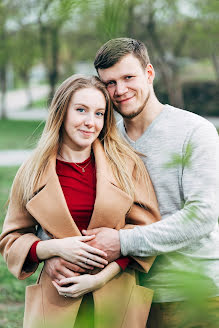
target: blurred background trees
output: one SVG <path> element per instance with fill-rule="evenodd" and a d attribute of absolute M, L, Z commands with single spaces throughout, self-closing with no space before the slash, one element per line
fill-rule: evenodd
<path fill-rule="evenodd" d="M 155 90 L 161 101 L 205 115 L 219 115 L 219 101 L 218 96 L 219 74 L 218 32 L 219 28 L 219 0 L 82 0 L 0 0 L 0 65 L 1 93 L 0 116 L 7 117 L 4 98 L 7 90 L 20 87 L 26 88 L 29 106 L 32 102 L 30 88 L 33 83 L 47 83 L 50 89 L 48 100 L 53 94 L 57 83 L 73 73 L 95 73 L 93 66 L 93 60 L 96 52 L 102 43 L 112 38 L 126 36 L 142 40 L 149 47 L 149 54 L 156 71 Z"/>

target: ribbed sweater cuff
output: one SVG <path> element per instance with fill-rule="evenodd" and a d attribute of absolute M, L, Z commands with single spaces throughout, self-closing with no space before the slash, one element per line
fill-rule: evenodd
<path fill-rule="evenodd" d="M 133 234 L 133 233 L 132 229 L 123 229 L 119 230 L 120 239 L 121 253 L 124 256 L 131 255 L 131 248 L 130 248 L 132 244 Z"/>

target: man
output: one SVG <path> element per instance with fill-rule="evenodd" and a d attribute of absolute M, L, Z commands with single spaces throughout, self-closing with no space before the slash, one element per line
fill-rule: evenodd
<path fill-rule="evenodd" d="M 138 151 L 145 155 L 143 160 L 148 170 L 156 192 L 162 218 L 160 222 L 130 230 L 110 231 L 106 227 L 83 232 L 87 235 L 96 233 L 96 238 L 90 245 L 100 248 L 108 253 L 108 260 L 112 261 L 121 255 L 146 256 L 158 255 L 149 273 L 140 275 L 140 283 L 154 290 L 154 297 L 147 327 L 206 327 L 210 319 L 206 319 L 200 323 L 200 318 L 189 318 L 188 324 L 181 315 L 185 311 L 184 304 L 190 304 L 183 301 L 189 298 L 194 300 L 194 294 L 199 292 L 200 297 L 210 297 L 212 307 L 218 308 L 219 297 L 219 252 L 218 209 L 217 205 L 219 165 L 218 160 L 218 134 L 212 124 L 198 115 L 166 105 L 161 104 L 154 93 L 153 84 L 155 73 L 144 44 L 136 40 L 127 38 L 117 38 L 109 41 L 101 47 L 96 56 L 94 64 L 100 78 L 106 85 L 116 111 L 121 114 L 123 118 L 118 125 L 121 132 L 128 142 Z M 69 275 L 69 269 L 60 269 L 61 275 Z M 54 277 L 59 279 L 59 273 Z M 191 291 L 196 283 L 196 289 Z"/>

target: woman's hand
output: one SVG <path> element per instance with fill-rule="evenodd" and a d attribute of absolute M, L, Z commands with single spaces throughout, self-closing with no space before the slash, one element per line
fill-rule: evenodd
<path fill-rule="evenodd" d="M 108 257 L 106 253 L 98 249 L 88 245 L 86 242 L 91 240 L 96 237 L 93 235 L 89 236 L 69 237 L 61 239 L 53 239 L 39 242 L 36 249 L 37 255 L 39 259 L 47 259 L 56 256 L 58 256 L 79 266 L 86 269 L 93 269 L 93 267 L 104 268 L 108 263 L 105 258 Z"/>
<path fill-rule="evenodd" d="M 83 295 L 99 288 L 103 285 L 101 279 L 98 279 L 98 275 L 95 275 L 85 274 L 76 277 L 66 278 L 59 281 L 59 284 L 54 281 L 52 281 L 53 284 L 57 290 L 59 294 L 59 295 L 67 297 L 77 298 Z"/>
<path fill-rule="evenodd" d="M 67 297 L 71 297 L 76 298 L 95 290 L 103 286 L 110 280 L 118 274 L 121 270 L 120 266 L 115 262 L 113 262 L 108 265 L 101 271 L 94 275 L 86 274 L 75 277 L 66 278 L 61 280 L 57 284 L 55 281 L 51 281 L 55 287 L 60 295 Z"/>

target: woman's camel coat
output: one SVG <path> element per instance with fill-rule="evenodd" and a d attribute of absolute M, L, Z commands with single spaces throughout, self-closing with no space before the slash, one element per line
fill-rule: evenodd
<path fill-rule="evenodd" d="M 38 224 L 55 238 L 62 238 L 81 235 L 68 209 L 56 172 L 56 157 L 49 162 L 47 169 L 40 182 L 40 186 L 32 198 L 22 210 L 17 201 L 16 194 L 19 182 L 17 177 L 14 181 L 9 206 L 0 241 L 0 250 L 4 257 L 10 271 L 19 279 L 24 279 L 32 274 L 37 268 L 37 264 L 31 265 L 24 262 L 33 243 L 39 239 L 36 235 L 36 228 Z M 96 198 L 93 213 L 88 228 L 89 229 L 105 226 L 116 229 L 131 228 L 136 225 L 148 224 L 159 220 L 160 216 L 156 198 L 150 179 L 147 186 L 141 183 L 136 184 L 136 192 L 134 205 L 130 196 L 120 189 L 107 160 L 101 143 L 97 140 L 93 145 L 96 167 L 97 184 L 96 189 Z M 95 316 L 95 328 L 105 328 L 109 327 L 118 328 L 144 328 L 146 322 L 153 294 L 151 290 L 136 285 L 135 272 L 132 268 L 128 268 L 120 273 L 103 287 L 93 292 Z M 83 297 L 77 299 L 60 297 L 49 277 L 43 269 L 36 285 L 28 286 L 26 291 L 24 325 L 25 328 L 40 328 L 55 327 L 72 328 Z M 136 268 L 143 269 L 147 272 L 152 264 L 154 258 L 135 258 Z M 133 171 L 133 163 L 127 161 L 126 165 Z"/>

